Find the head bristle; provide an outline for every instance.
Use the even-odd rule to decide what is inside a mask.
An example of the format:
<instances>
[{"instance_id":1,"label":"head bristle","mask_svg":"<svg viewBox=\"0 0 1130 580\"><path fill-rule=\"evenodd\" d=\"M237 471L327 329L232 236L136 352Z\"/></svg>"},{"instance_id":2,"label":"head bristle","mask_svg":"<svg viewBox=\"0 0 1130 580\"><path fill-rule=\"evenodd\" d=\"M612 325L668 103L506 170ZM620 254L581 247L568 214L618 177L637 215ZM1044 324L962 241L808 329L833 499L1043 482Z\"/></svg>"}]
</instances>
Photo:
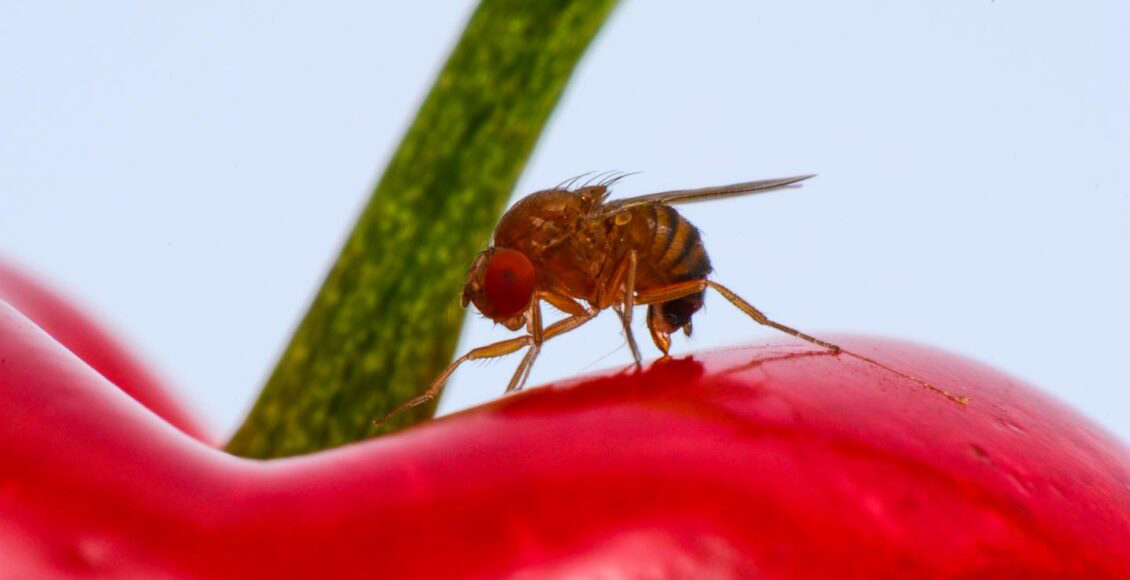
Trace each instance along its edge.
<instances>
[{"instance_id":1,"label":"head bristle","mask_svg":"<svg viewBox=\"0 0 1130 580\"><path fill-rule=\"evenodd\" d=\"M577 181L594 173L594 171L590 171L585 173L578 175L572 178L567 179L556 186L554 189L559 189L570 190Z\"/></svg>"}]
</instances>

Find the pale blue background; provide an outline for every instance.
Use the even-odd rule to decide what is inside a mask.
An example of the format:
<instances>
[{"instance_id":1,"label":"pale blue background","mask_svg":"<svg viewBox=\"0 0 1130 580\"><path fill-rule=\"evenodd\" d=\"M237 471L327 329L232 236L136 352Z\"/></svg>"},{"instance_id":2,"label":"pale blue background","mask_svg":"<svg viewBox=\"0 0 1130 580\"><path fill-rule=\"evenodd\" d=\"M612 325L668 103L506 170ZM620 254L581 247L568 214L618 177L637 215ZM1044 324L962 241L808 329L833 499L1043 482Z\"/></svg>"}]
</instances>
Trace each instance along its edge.
<instances>
[{"instance_id":1,"label":"pale blue background","mask_svg":"<svg viewBox=\"0 0 1130 580\"><path fill-rule=\"evenodd\" d=\"M812 172L821 174L801 190L686 208L687 215L704 231L718 277L779 320L817 333L854 332L912 339L966 354L1034 382L1130 441L1128 262L1130 214L1130 3L1106 2L702 2L636 1L623 3L581 66L517 190L522 194L592 169L642 170L617 189L621 195ZM53 281L115 328L174 385L218 434L234 430L280 351L472 7L467 1L423 3L303 3L3 2L0 9L0 252ZM609 315L547 347L532 375L532 384L627 362L614 316ZM772 337L713 296L691 342L677 337L674 353ZM442 409L455 410L499 395L517 359L460 371L448 391ZM460 349L508 336L476 318L463 335Z\"/></svg>"}]
</instances>

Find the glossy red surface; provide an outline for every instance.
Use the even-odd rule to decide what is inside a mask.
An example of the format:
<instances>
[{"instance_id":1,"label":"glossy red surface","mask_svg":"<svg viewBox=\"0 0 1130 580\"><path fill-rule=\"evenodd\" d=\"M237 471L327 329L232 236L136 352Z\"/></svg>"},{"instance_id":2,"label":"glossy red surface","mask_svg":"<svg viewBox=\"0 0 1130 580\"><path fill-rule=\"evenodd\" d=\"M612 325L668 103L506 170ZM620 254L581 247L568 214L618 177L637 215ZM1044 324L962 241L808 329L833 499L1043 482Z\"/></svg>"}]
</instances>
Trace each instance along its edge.
<instances>
[{"instance_id":1,"label":"glossy red surface","mask_svg":"<svg viewBox=\"0 0 1130 580\"><path fill-rule=\"evenodd\" d=\"M32 320L54 338L117 386L147 407L192 437L205 442L213 441L206 431L184 408L182 404L157 377L123 348L120 343L91 319L56 293L26 274L0 260L0 301L6 302Z\"/></svg>"},{"instance_id":2,"label":"glossy red surface","mask_svg":"<svg viewBox=\"0 0 1130 580\"><path fill-rule=\"evenodd\" d=\"M964 407L869 364L789 344L699 354L627 373L538 388L389 437L300 458L263 462L233 458L182 433L133 399L16 310L0 302L0 570L10 577L78 576L297 577L477 578L562 576L639 577L767 577L1130 577L1130 453L1066 407L987 367L927 348L896 342L843 338L847 346L972 399Z\"/></svg>"}]
</instances>

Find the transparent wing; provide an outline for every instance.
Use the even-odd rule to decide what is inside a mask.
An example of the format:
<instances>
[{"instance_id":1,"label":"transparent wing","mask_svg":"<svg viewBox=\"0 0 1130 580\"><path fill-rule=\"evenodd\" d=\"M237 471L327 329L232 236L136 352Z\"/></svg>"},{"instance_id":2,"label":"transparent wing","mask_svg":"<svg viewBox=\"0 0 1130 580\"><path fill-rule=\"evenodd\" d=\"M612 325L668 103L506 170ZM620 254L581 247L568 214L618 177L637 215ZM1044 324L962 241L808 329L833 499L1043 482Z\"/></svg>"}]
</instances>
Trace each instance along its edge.
<instances>
[{"instance_id":1,"label":"transparent wing","mask_svg":"<svg viewBox=\"0 0 1130 580\"><path fill-rule=\"evenodd\" d=\"M610 201L600 207L598 216L604 217L632 207L654 203L660 203L670 205L760 193L795 187L801 182L815 176L815 174L800 176L745 182L721 186L661 192L635 197Z\"/></svg>"}]
</instances>

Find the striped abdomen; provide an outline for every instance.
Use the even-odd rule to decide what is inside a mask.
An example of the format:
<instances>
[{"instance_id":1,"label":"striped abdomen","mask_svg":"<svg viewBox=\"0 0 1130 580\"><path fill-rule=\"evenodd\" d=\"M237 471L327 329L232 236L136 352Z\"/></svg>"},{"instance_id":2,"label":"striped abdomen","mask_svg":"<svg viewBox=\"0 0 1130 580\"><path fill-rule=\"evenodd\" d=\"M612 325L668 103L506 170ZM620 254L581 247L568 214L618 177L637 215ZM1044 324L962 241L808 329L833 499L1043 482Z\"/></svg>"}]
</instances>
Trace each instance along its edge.
<instances>
[{"instance_id":1,"label":"striped abdomen","mask_svg":"<svg viewBox=\"0 0 1130 580\"><path fill-rule=\"evenodd\" d=\"M636 289L641 290L704 278L711 272L712 268L698 230L672 207L656 203L634 209L633 221L638 217L648 224L648 228L636 228L637 232L649 231L648 239L639 239L636 244L639 260ZM649 319L656 316L656 322L663 321L658 330L669 333L686 326L695 312L701 308L703 301L703 292L698 293L649 307Z\"/></svg>"}]
</instances>

